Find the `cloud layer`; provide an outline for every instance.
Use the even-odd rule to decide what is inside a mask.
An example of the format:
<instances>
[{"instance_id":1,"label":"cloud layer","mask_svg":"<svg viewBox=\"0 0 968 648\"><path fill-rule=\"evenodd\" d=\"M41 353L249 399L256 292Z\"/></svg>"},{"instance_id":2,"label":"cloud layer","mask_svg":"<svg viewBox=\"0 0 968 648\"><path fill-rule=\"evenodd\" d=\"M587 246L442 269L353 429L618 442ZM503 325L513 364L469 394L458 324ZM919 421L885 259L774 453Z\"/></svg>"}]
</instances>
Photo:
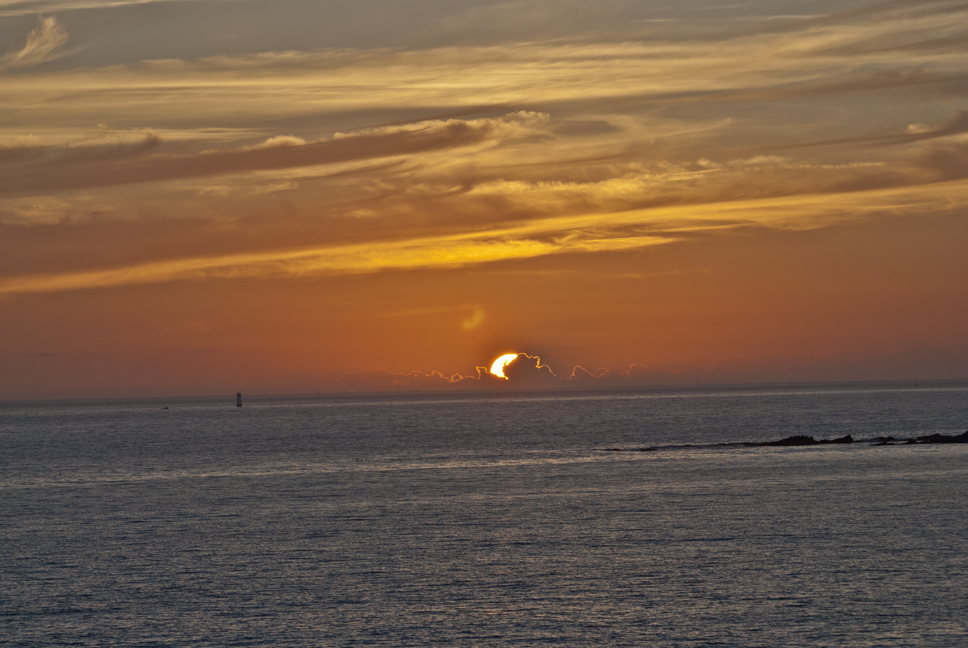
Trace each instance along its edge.
<instances>
[{"instance_id":1,"label":"cloud layer","mask_svg":"<svg viewBox=\"0 0 968 648\"><path fill-rule=\"evenodd\" d=\"M365 231L379 232L375 242L416 237L418 247L430 230L444 241L467 229L513 227L564 218L599 218L601 235L589 249L628 248L637 235L644 246L679 236L668 231L724 226L669 208L687 205L755 204L801 196L808 205L818 195L843 195L908 187L916 204L926 185L966 179L964 109L930 103L932 96L962 97L968 68L957 45L965 9L944 3L928 3L915 9L897 5L872 5L823 16L746 20L710 33L707 27L694 34L671 30L667 39L508 44L432 49L328 50L144 61L138 64L8 76L0 132L0 227L81 226L91 219L145 217L144 196L151 196L155 213L252 223L268 210L282 210L314 222L305 234L320 246L366 241ZM55 53L68 36L55 18L45 18L21 50L5 56L7 67L38 63ZM251 257L252 272L271 271L260 252L239 241L233 254L177 262L222 267ZM892 101L905 116L878 123L871 102ZM740 219L745 224L787 227L790 218ZM835 208L827 220L819 213L809 218L812 227L841 218ZM304 254L305 244L272 255ZM265 239L275 251L286 243ZM482 254L481 261L506 257Z\"/></svg>"}]
</instances>

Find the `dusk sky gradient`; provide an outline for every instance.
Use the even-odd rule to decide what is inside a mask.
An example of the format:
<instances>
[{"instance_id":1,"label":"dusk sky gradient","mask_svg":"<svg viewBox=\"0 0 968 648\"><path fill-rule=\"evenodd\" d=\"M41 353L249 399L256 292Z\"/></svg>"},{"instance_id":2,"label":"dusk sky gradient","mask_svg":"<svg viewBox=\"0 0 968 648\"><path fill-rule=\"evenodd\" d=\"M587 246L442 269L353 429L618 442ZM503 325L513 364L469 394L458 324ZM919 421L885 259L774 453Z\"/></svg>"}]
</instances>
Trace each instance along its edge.
<instances>
[{"instance_id":1,"label":"dusk sky gradient","mask_svg":"<svg viewBox=\"0 0 968 648\"><path fill-rule=\"evenodd\" d=\"M965 379L968 367L968 2L917 2L537 0L498 1L0 0L0 399L424 389L605 387L783 381ZM506 381L486 372L496 356L527 352L508 366Z\"/></svg>"}]
</instances>

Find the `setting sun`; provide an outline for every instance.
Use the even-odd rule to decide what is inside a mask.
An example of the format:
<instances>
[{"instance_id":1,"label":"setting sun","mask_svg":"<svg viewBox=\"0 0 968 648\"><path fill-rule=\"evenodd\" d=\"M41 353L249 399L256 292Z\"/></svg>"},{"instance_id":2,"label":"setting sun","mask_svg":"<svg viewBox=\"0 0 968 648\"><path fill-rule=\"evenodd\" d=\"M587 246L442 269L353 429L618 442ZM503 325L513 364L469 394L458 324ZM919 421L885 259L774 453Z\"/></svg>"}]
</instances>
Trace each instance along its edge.
<instances>
[{"instance_id":1,"label":"setting sun","mask_svg":"<svg viewBox=\"0 0 968 648\"><path fill-rule=\"evenodd\" d=\"M501 378L508 379L504 372L505 367L516 359L518 354L514 353L510 353L501 356L495 360L490 369L490 373Z\"/></svg>"}]
</instances>

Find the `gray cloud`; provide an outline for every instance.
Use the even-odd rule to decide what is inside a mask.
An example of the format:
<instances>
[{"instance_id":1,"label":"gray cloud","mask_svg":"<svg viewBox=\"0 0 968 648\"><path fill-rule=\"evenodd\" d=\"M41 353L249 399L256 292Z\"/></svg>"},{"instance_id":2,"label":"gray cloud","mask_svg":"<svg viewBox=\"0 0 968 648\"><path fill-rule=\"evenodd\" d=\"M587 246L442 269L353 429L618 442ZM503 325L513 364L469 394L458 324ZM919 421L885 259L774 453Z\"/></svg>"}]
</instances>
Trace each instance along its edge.
<instances>
[{"instance_id":1,"label":"gray cloud","mask_svg":"<svg viewBox=\"0 0 968 648\"><path fill-rule=\"evenodd\" d=\"M927 127L910 129L903 133L890 133L882 134L874 133L845 138L841 138L781 146L775 148L780 149L800 148L826 146L844 146L867 145L890 146L908 144L921 141L942 138L962 134L968 132L968 111L958 110L952 118L939 127L933 129Z\"/></svg>"},{"instance_id":2,"label":"gray cloud","mask_svg":"<svg viewBox=\"0 0 968 648\"><path fill-rule=\"evenodd\" d=\"M527 119L528 115L510 115L502 119L454 120L413 124L408 128L385 128L313 143L282 146L265 146L188 155L166 154L146 155L159 147L161 139L150 134L138 143L107 146L88 146L42 151L37 148L12 154L4 162L16 162L0 179L0 194L53 192L107 186L285 169L404 155L476 144L497 136L502 125ZM33 158L25 164L27 155Z\"/></svg>"}]
</instances>

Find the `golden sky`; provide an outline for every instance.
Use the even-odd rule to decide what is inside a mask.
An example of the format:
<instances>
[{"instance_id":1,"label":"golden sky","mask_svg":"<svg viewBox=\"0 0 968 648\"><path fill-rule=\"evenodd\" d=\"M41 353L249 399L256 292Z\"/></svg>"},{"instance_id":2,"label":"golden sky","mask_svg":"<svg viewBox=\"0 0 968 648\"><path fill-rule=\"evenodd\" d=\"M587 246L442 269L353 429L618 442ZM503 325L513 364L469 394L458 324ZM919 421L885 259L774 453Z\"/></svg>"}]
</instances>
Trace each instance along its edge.
<instances>
[{"instance_id":1,"label":"golden sky","mask_svg":"<svg viewBox=\"0 0 968 648\"><path fill-rule=\"evenodd\" d=\"M600 387L737 382L968 378L968 4L957 2L748 1L394 0L351 2L328 0L0 0L0 399L420 389ZM502 380L486 372L496 356L522 352Z\"/></svg>"}]
</instances>

